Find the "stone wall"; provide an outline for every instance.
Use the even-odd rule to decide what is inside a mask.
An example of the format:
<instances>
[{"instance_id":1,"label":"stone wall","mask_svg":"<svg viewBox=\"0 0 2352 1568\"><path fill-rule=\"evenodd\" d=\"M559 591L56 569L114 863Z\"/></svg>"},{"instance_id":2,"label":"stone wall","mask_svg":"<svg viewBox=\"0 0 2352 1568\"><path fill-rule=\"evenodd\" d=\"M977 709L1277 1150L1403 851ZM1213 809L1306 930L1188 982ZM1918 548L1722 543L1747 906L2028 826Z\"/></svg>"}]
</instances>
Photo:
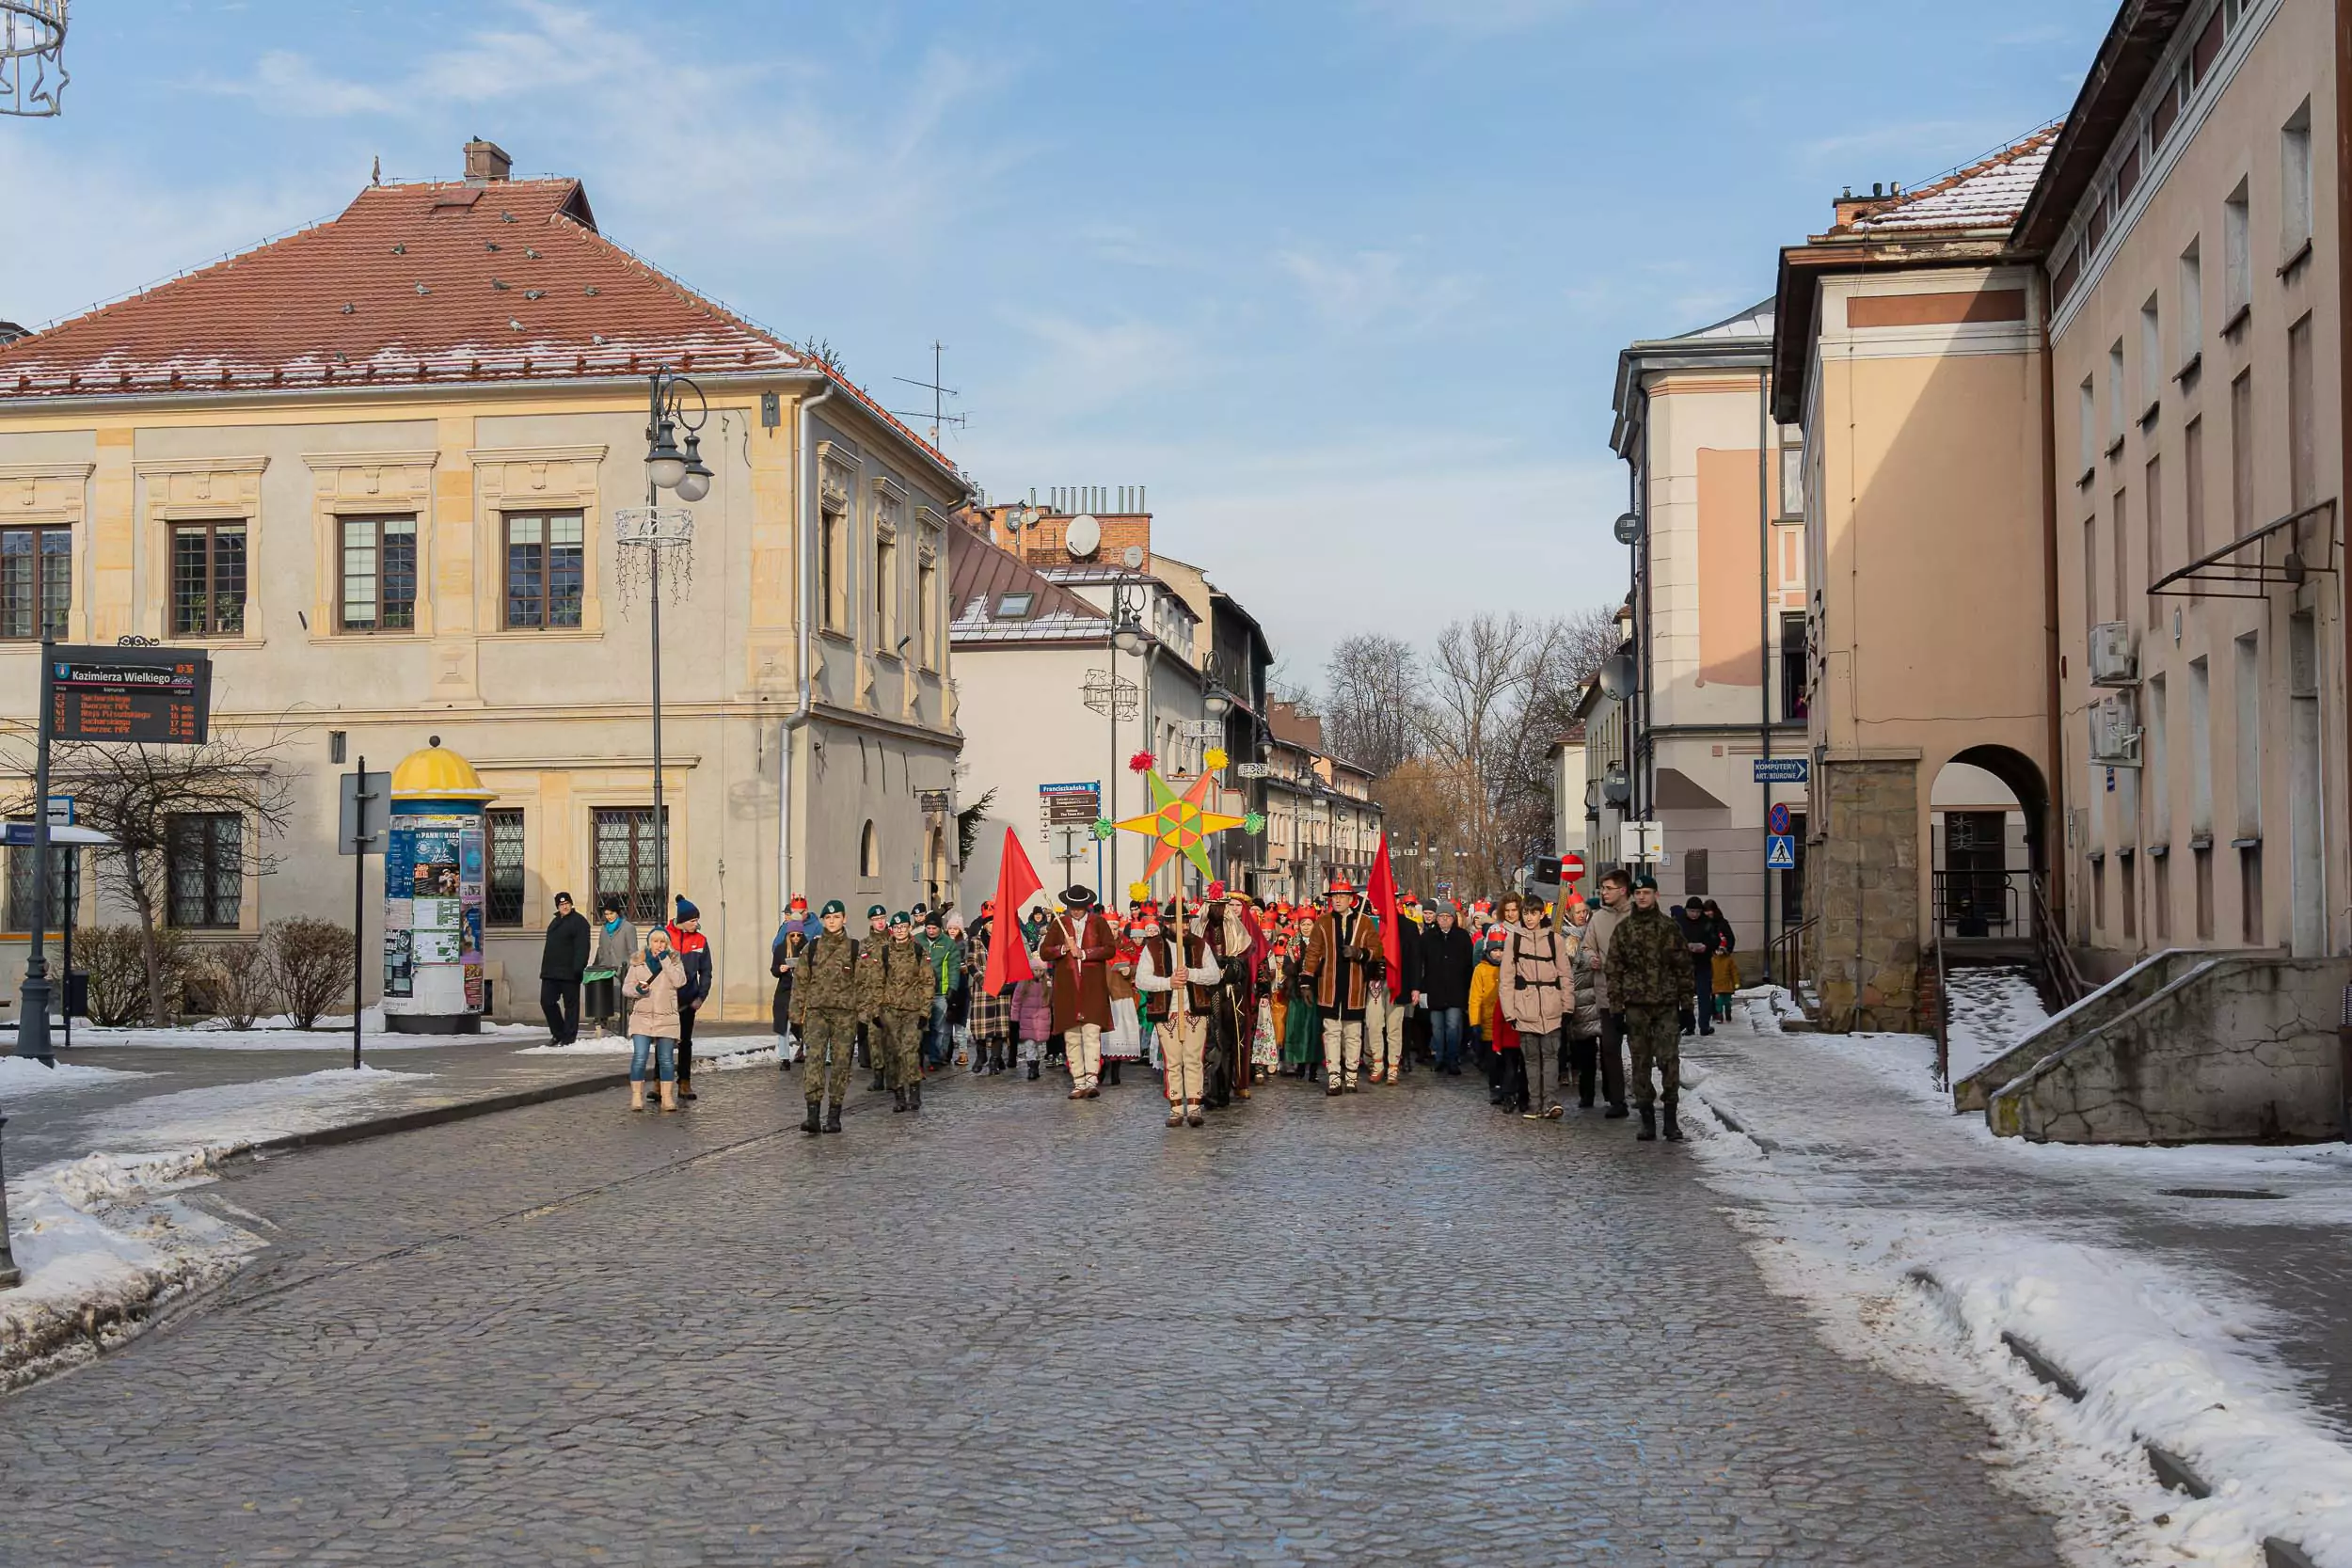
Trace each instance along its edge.
<instances>
[{"instance_id":1,"label":"stone wall","mask_svg":"<svg viewBox=\"0 0 2352 1568\"><path fill-rule=\"evenodd\" d=\"M2209 956L2197 950L2169 949L2152 955L2051 1018L2042 1026L1952 1085L1955 1114L1985 1112L1989 1097L2072 1043L2137 1006L2175 982Z\"/></svg>"},{"instance_id":2,"label":"stone wall","mask_svg":"<svg viewBox=\"0 0 2352 1568\"><path fill-rule=\"evenodd\" d=\"M2344 1071L2337 1024L2352 960L2237 953L2201 956L2178 977L2126 1011L2100 1022L1987 1098L1986 1119L1995 1134L2067 1143L2159 1143L2268 1139L2330 1140L2340 1136Z\"/></svg>"},{"instance_id":3,"label":"stone wall","mask_svg":"<svg viewBox=\"0 0 2352 1568\"><path fill-rule=\"evenodd\" d=\"M1819 1023L1825 1031L1914 1031L1918 1025L1920 830L1916 760L1825 761L1816 793L1824 819L1820 840L1808 846L1806 897L1821 920L1807 946L1819 1001Z\"/></svg>"}]
</instances>

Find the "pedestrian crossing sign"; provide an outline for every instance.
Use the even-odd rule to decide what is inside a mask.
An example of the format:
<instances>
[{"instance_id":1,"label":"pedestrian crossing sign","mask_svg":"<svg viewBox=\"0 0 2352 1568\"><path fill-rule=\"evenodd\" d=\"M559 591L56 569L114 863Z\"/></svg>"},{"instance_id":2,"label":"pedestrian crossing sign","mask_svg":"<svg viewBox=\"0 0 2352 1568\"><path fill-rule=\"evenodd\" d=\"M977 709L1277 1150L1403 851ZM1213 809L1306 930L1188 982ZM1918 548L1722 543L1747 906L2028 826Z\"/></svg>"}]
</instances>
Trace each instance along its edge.
<instances>
[{"instance_id":1,"label":"pedestrian crossing sign","mask_svg":"<svg viewBox=\"0 0 2352 1568\"><path fill-rule=\"evenodd\" d=\"M1794 845L1793 835L1784 834L1768 835L1766 867L1772 870L1793 870L1795 866Z\"/></svg>"}]
</instances>

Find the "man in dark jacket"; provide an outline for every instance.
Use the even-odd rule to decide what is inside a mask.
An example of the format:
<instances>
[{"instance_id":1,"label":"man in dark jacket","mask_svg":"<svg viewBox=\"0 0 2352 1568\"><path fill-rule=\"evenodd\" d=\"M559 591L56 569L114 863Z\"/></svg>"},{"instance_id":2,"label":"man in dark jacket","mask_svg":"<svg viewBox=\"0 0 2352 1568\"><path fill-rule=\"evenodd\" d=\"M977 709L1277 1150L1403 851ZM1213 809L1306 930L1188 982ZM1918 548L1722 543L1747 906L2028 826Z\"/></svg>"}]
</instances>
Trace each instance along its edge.
<instances>
[{"instance_id":1,"label":"man in dark jacket","mask_svg":"<svg viewBox=\"0 0 2352 1568\"><path fill-rule=\"evenodd\" d=\"M555 913L548 926L541 966L541 1003L553 1044L560 1046L573 1044L578 1037L582 982L594 942L588 921L575 910L569 893L558 893L554 901Z\"/></svg>"},{"instance_id":2,"label":"man in dark jacket","mask_svg":"<svg viewBox=\"0 0 2352 1568\"><path fill-rule=\"evenodd\" d=\"M1476 960L1473 942L1468 931L1462 928L1452 902L1440 902L1433 924L1423 934L1420 945L1419 977L1421 1001L1428 1012L1436 1070L1457 1077L1461 1072L1469 993Z\"/></svg>"},{"instance_id":3,"label":"man in dark jacket","mask_svg":"<svg viewBox=\"0 0 2352 1568\"><path fill-rule=\"evenodd\" d=\"M675 897L675 918L669 929L673 947L678 954L688 980L678 992L679 1036L676 1050L676 1083L681 1102L697 1099L691 1089L691 1046L695 1014L711 989L713 969L707 939L699 931L699 909L682 895Z\"/></svg>"},{"instance_id":4,"label":"man in dark jacket","mask_svg":"<svg viewBox=\"0 0 2352 1568\"><path fill-rule=\"evenodd\" d=\"M1683 930L1659 908L1655 880L1645 874L1633 881L1633 912L1618 925L1607 942L1606 974L1611 1001L1623 1009L1630 1037L1636 1106L1641 1122L1638 1141L1655 1141L1659 1131L1653 1109L1660 1090L1652 1082L1653 1067L1663 1087L1665 1137L1670 1141L1682 1141L1677 1115L1679 1081L1679 1038L1677 1012L1689 999L1689 957Z\"/></svg>"}]
</instances>

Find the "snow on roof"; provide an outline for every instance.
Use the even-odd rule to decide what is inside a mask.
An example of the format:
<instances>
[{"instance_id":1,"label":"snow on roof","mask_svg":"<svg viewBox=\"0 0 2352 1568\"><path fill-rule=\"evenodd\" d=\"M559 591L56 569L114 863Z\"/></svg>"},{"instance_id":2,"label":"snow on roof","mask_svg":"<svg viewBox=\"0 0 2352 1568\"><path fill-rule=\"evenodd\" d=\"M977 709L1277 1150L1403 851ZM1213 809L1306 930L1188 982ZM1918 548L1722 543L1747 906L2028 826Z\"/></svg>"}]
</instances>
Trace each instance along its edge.
<instances>
[{"instance_id":1,"label":"snow on roof","mask_svg":"<svg viewBox=\"0 0 2352 1568\"><path fill-rule=\"evenodd\" d=\"M1717 323L1678 336L1669 341L1687 341L1695 340L1747 339L1772 340L1774 327L1774 301L1769 297Z\"/></svg>"},{"instance_id":2,"label":"snow on roof","mask_svg":"<svg viewBox=\"0 0 2352 1568\"><path fill-rule=\"evenodd\" d=\"M1873 209L1852 221L1849 232L1874 234L1899 234L1931 230L2002 230L2012 228L2031 195L2064 122L2047 124L2003 149Z\"/></svg>"}]
</instances>

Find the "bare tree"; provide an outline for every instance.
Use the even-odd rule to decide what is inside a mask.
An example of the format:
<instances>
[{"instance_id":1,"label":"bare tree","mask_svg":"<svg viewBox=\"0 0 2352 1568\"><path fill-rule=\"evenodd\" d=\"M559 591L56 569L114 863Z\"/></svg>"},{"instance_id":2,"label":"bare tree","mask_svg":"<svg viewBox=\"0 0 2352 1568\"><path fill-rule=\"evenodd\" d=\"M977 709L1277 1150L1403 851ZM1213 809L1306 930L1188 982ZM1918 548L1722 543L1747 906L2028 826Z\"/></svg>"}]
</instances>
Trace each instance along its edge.
<instances>
[{"instance_id":1,"label":"bare tree","mask_svg":"<svg viewBox=\"0 0 2352 1568\"><path fill-rule=\"evenodd\" d=\"M282 731L257 742L221 732L202 746L63 742L52 748L51 791L74 797L77 824L93 829L112 841L95 851L99 888L127 902L136 916L145 958L150 1019L157 1024L167 1022L167 961L161 931L167 923L174 845L200 816L215 814L236 818L234 874L267 873L278 858L262 841L282 835L292 815L292 786L281 762L287 736ZM10 801L11 811L27 814L35 805L26 792ZM11 759L20 778L32 777L31 756Z\"/></svg>"},{"instance_id":2,"label":"bare tree","mask_svg":"<svg viewBox=\"0 0 2352 1568\"><path fill-rule=\"evenodd\" d=\"M1424 700L1421 655L1404 640L1375 632L1347 637L1335 646L1327 664L1324 721L1326 740L1333 753L1380 777L1416 754Z\"/></svg>"},{"instance_id":3,"label":"bare tree","mask_svg":"<svg viewBox=\"0 0 2352 1568\"><path fill-rule=\"evenodd\" d=\"M1298 678L1289 655L1285 654L1277 657L1266 675L1266 692L1269 703L1279 702L1286 705L1302 717L1317 717L1320 710L1313 690Z\"/></svg>"}]
</instances>

